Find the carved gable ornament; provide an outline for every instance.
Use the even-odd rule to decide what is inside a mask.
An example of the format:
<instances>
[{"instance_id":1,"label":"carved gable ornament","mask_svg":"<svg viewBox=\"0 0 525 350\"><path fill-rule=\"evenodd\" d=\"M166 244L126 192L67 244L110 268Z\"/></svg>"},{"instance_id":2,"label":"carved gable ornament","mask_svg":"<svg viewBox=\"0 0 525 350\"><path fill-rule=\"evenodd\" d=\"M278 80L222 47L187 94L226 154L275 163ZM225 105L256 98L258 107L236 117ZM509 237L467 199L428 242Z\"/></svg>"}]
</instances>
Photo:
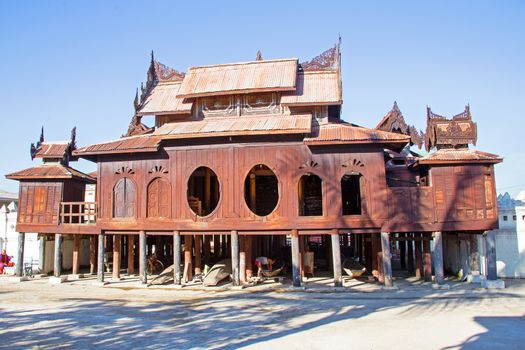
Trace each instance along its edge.
<instances>
[{"instance_id":1,"label":"carved gable ornament","mask_svg":"<svg viewBox=\"0 0 525 350\"><path fill-rule=\"evenodd\" d=\"M440 115L433 113L429 107L427 107L427 129L425 142L426 150L430 151L431 148L436 147L437 149L448 148L468 148L469 143L475 145L477 140L477 125L472 121L469 106L467 105L462 113L456 115L449 119Z\"/></svg>"},{"instance_id":2,"label":"carved gable ornament","mask_svg":"<svg viewBox=\"0 0 525 350\"><path fill-rule=\"evenodd\" d=\"M396 102L395 101L392 108L385 116L376 127L377 131L378 130L402 134L410 136L411 144L417 145L421 150L423 143L424 138L424 134L422 131L418 131L413 125L408 125L405 121L403 116Z\"/></svg>"},{"instance_id":3,"label":"carved gable ornament","mask_svg":"<svg viewBox=\"0 0 525 350\"><path fill-rule=\"evenodd\" d=\"M356 173L361 173L361 172L365 166L365 164L360 160L356 158L353 158L349 159L343 163L342 163L341 167Z\"/></svg>"},{"instance_id":4,"label":"carved gable ornament","mask_svg":"<svg viewBox=\"0 0 525 350\"><path fill-rule=\"evenodd\" d=\"M161 165L155 165L155 166L151 168L148 172L150 174L168 174L168 170Z\"/></svg>"},{"instance_id":5,"label":"carved gable ornament","mask_svg":"<svg viewBox=\"0 0 525 350\"><path fill-rule=\"evenodd\" d=\"M119 167L115 172L115 174L133 174L135 173L133 169L126 166L121 166L123 167Z\"/></svg>"}]
</instances>

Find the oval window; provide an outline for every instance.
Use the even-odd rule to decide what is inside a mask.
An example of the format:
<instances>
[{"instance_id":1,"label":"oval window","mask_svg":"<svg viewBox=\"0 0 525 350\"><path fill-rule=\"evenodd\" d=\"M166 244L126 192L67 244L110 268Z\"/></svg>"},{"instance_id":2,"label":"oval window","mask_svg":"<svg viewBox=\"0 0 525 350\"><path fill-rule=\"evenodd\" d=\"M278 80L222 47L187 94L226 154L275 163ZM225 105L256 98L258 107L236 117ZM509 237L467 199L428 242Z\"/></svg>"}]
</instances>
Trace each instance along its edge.
<instances>
[{"instance_id":1,"label":"oval window","mask_svg":"<svg viewBox=\"0 0 525 350\"><path fill-rule=\"evenodd\" d=\"M202 166L194 170L189 179L188 182L187 198L189 206L194 213L199 216L206 216L212 213L218 205L220 195L218 177L210 168Z\"/></svg>"},{"instance_id":2,"label":"oval window","mask_svg":"<svg viewBox=\"0 0 525 350\"><path fill-rule=\"evenodd\" d=\"M277 206L279 197L278 188L278 180L274 172L270 168L260 163L252 168L246 177L245 182L245 201L251 211L259 216L265 216L270 214Z\"/></svg>"}]
</instances>

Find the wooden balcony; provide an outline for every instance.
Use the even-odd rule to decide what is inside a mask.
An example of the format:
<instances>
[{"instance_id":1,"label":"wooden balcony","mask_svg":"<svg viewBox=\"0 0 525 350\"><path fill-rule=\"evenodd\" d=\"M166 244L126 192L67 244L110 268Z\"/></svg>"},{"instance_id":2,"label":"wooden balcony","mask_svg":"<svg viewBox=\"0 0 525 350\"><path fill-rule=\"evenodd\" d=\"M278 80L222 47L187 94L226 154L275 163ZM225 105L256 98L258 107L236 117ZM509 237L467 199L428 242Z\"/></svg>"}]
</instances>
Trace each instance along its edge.
<instances>
[{"instance_id":1,"label":"wooden balcony","mask_svg":"<svg viewBox=\"0 0 525 350\"><path fill-rule=\"evenodd\" d=\"M60 202L60 213L59 220L60 218L60 224L86 225L95 225L97 216L97 203L91 202Z\"/></svg>"}]
</instances>

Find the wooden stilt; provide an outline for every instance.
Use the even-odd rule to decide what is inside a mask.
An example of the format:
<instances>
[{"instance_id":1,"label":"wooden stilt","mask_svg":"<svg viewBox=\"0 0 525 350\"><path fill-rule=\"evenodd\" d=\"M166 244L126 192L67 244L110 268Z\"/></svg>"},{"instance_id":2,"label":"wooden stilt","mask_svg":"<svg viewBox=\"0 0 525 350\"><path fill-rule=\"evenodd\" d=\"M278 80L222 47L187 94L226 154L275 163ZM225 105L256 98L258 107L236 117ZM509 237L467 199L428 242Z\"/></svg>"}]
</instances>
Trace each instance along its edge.
<instances>
[{"instance_id":1,"label":"wooden stilt","mask_svg":"<svg viewBox=\"0 0 525 350\"><path fill-rule=\"evenodd\" d=\"M406 234L407 240L407 268L408 272L412 274L414 271L414 260L413 243L412 236L410 233Z\"/></svg>"},{"instance_id":2,"label":"wooden stilt","mask_svg":"<svg viewBox=\"0 0 525 350\"><path fill-rule=\"evenodd\" d=\"M127 244L127 262L128 260L127 267L127 271L128 275L132 275L135 273L135 269L134 265L135 263L134 256L135 258L134 251L135 235L128 235Z\"/></svg>"},{"instance_id":3,"label":"wooden stilt","mask_svg":"<svg viewBox=\"0 0 525 350\"><path fill-rule=\"evenodd\" d=\"M97 276L98 282L104 283L104 269L105 271L104 264L105 242L105 236L104 232L101 232L98 236L98 253L97 272Z\"/></svg>"},{"instance_id":4,"label":"wooden stilt","mask_svg":"<svg viewBox=\"0 0 525 350\"><path fill-rule=\"evenodd\" d=\"M443 255L442 232L434 232L433 237L433 242L434 260L433 258L435 277L435 283L439 285L444 284L444 276Z\"/></svg>"},{"instance_id":5,"label":"wooden stilt","mask_svg":"<svg viewBox=\"0 0 525 350\"><path fill-rule=\"evenodd\" d=\"M120 280L121 255L121 245L122 239L121 235L113 235L113 265L112 278L116 280Z\"/></svg>"},{"instance_id":6,"label":"wooden stilt","mask_svg":"<svg viewBox=\"0 0 525 350\"><path fill-rule=\"evenodd\" d=\"M92 235L90 235L89 239L90 243L89 248L90 271L91 275L95 274L96 268L96 241L95 243L96 236Z\"/></svg>"},{"instance_id":7,"label":"wooden stilt","mask_svg":"<svg viewBox=\"0 0 525 350\"><path fill-rule=\"evenodd\" d=\"M299 237L299 241L300 259L300 268L301 280L303 281L305 277L304 270L305 249L305 236L300 235Z\"/></svg>"},{"instance_id":8,"label":"wooden stilt","mask_svg":"<svg viewBox=\"0 0 525 350\"><path fill-rule=\"evenodd\" d=\"M194 247L195 257L195 262L194 267L195 275L203 273L202 272L202 258L201 254L202 240L202 235L195 235L194 239L195 243Z\"/></svg>"},{"instance_id":9,"label":"wooden stilt","mask_svg":"<svg viewBox=\"0 0 525 350\"><path fill-rule=\"evenodd\" d=\"M247 283L246 282L246 251L245 253L246 245L246 236L242 235L240 236L239 237L239 279L241 284Z\"/></svg>"},{"instance_id":10,"label":"wooden stilt","mask_svg":"<svg viewBox=\"0 0 525 350\"><path fill-rule=\"evenodd\" d=\"M72 269L72 274L74 275L78 275L79 271L79 266L80 262L79 261L80 241L80 236L76 234L74 235L73 236L73 248Z\"/></svg>"},{"instance_id":11,"label":"wooden stilt","mask_svg":"<svg viewBox=\"0 0 525 350\"><path fill-rule=\"evenodd\" d=\"M173 236L173 241L174 239L173 246L174 274L174 284L179 285L181 284L181 268L180 270L181 262L181 239L180 232L178 231L174 231Z\"/></svg>"},{"instance_id":12,"label":"wooden stilt","mask_svg":"<svg viewBox=\"0 0 525 350\"><path fill-rule=\"evenodd\" d=\"M432 262L430 250L430 241L428 240L424 240L422 241L423 249L423 266L424 280L428 282L432 280Z\"/></svg>"},{"instance_id":13,"label":"wooden stilt","mask_svg":"<svg viewBox=\"0 0 525 350\"><path fill-rule=\"evenodd\" d=\"M193 275L192 274L192 245L193 236L191 235L187 235L185 236L184 237L184 264L183 281L186 283L192 280Z\"/></svg>"},{"instance_id":14,"label":"wooden stilt","mask_svg":"<svg viewBox=\"0 0 525 350\"><path fill-rule=\"evenodd\" d=\"M213 235L213 243L214 257L215 261L217 261L219 260L221 256L220 249L220 235Z\"/></svg>"},{"instance_id":15,"label":"wooden stilt","mask_svg":"<svg viewBox=\"0 0 525 350\"><path fill-rule=\"evenodd\" d=\"M401 270L406 270L406 241L404 240L399 240L398 242L400 254L400 264ZM403 233L399 233L399 237L404 238L405 236L405 234Z\"/></svg>"},{"instance_id":16,"label":"wooden stilt","mask_svg":"<svg viewBox=\"0 0 525 350\"><path fill-rule=\"evenodd\" d=\"M54 277L61 277L62 261L61 251L62 249L62 234L57 233L56 235L55 233L55 240L54 261Z\"/></svg>"},{"instance_id":17,"label":"wooden stilt","mask_svg":"<svg viewBox=\"0 0 525 350\"><path fill-rule=\"evenodd\" d=\"M415 264L415 276L420 280L423 276L423 269L422 250L422 244L421 240L417 239L421 237L421 233L414 233L414 242Z\"/></svg>"},{"instance_id":18,"label":"wooden stilt","mask_svg":"<svg viewBox=\"0 0 525 350\"><path fill-rule=\"evenodd\" d=\"M300 262L299 239L298 230L295 229L291 231L291 239L292 261L292 265L293 287L301 287Z\"/></svg>"},{"instance_id":19,"label":"wooden stilt","mask_svg":"<svg viewBox=\"0 0 525 350\"><path fill-rule=\"evenodd\" d=\"M210 252L211 246L211 240L212 236L210 235L205 235L204 238L203 252L204 258L204 264L209 266L210 268L211 266L211 256Z\"/></svg>"},{"instance_id":20,"label":"wooden stilt","mask_svg":"<svg viewBox=\"0 0 525 350\"><path fill-rule=\"evenodd\" d=\"M24 271L23 267L24 261L24 255L25 237L25 233L21 232L18 233L17 250L17 261L15 267L15 272L16 276L21 277L23 276L23 271ZM7 228L7 223L6 226Z\"/></svg>"},{"instance_id":21,"label":"wooden stilt","mask_svg":"<svg viewBox=\"0 0 525 350\"><path fill-rule=\"evenodd\" d=\"M40 273L44 273L45 265L45 241L46 243L45 235L41 234L38 235L39 245L39 267Z\"/></svg>"},{"instance_id":22,"label":"wooden stilt","mask_svg":"<svg viewBox=\"0 0 525 350\"><path fill-rule=\"evenodd\" d=\"M379 278L379 266L381 265L378 261L378 254L380 251L380 247L379 245L380 241L376 238L376 234L370 234L371 242L371 261L372 275L377 278Z\"/></svg>"},{"instance_id":23,"label":"wooden stilt","mask_svg":"<svg viewBox=\"0 0 525 350\"><path fill-rule=\"evenodd\" d=\"M223 258L226 258L228 254L227 246L226 235L221 235L221 254Z\"/></svg>"},{"instance_id":24,"label":"wooden stilt","mask_svg":"<svg viewBox=\"0 0 525 350\"><path fill-rule=\"evenodd\" d=\"M252 241L253 237L248 235L246 236L245 237L245 244L246 264L246 279L249 280L253 275L253 260L252 245Z\"/></svg>"}]
</instances>

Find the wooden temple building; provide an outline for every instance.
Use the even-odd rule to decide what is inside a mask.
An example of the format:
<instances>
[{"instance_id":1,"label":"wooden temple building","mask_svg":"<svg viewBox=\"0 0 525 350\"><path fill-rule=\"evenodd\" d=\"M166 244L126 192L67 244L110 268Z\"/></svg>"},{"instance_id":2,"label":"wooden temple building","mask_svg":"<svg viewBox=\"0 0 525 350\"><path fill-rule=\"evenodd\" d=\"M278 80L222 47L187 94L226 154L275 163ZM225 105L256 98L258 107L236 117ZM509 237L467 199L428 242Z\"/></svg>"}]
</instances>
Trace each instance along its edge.
<instances>
[{"instance_id":1,"label":"wooden temple building","mask_svg":"<svg viewBox=\"0 0 525 350\"><path fill-rule=\"evenodd\" d=\"M118 279L121 273L139 274L143 283L147 283L147 259L153 253L166 265L174 264L174 284L182 284L218 260L231 259L233 284L242 284L255 274L254 259L260 256L273 257L285 265L294 286L300 286L305 275L322 270L332 275L336 286L342 285L343 257L358 261L385 286L392 286L392 266L423 278L442 284L450 257L458 252L453 245L462 240L470 242L467 254L472 271L479 271L478 250L485 249L487 278L496 279L495 238L485 232L497 228L498 217L493 166L502 161L498 156L468 148L477 140L477 129L468 107L460 114L447 119L427 109L427 128L424 133L406 124L396 103L375 128L362 127L342 120L342 90L340 44L311 60L300 64L298 58L265 60L259 52L255 61L249 62L190 67L184 74L158 62L152 57L146 82L134 100L135 113L125 135L107 142L77 148L74 130L70 141L46 143L43 137L31 149L31 157L43 159L43 164L5 176L20 182L18 224L19 256L23 256L24 232L38 232L42 240L54 240L54 276L62 277L63 239L73 240L73 274L79 274L80 246L89 247L89 269L102 283L108 266L112 271L112 277ZM97 171L88 175L71 168L70 163L80 158L96 163ZM87 184L96 184L96 202L85 202L84 190ZM145 126L143 116L154 116L155 125ZM484 248L476 244L478 236L483 236ZM418 151L424 144L428 152Z\"/></svg>"}]
</instances>

